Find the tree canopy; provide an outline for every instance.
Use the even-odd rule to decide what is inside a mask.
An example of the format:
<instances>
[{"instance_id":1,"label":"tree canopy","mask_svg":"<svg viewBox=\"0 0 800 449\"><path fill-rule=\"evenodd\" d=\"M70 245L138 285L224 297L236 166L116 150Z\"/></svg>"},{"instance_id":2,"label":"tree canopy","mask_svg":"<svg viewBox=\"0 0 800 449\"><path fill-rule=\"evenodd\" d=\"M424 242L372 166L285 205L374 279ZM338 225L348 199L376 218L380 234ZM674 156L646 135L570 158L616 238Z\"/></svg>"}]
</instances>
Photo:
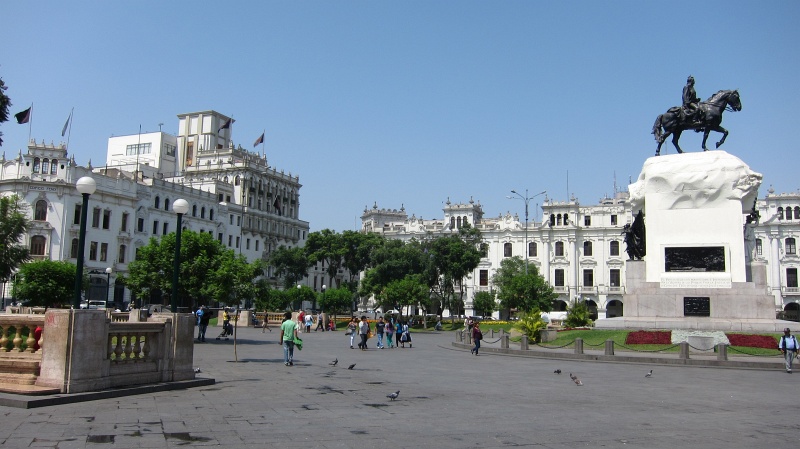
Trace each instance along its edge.
<instances>
[{"instance_id":1,"label":"tree canopy","mask_svg":"<svg viewBox=\"0 0 800 449\"><path fill-rule=\"evenodd\" d=\"M302 278L307 276L308 269L311 265L306 254L304 249L300 247L289 248L284 246L281 246L270 254L269 264L275 268L275 275L282 279L282 286L287 289L294 287Z\"/></svg>"},{"instance_id":2,"label":"tree canopy","mask_svg":"<svg viewBox=\"0 0 800 449\"><path fill-rule=\"evenodd\" d=\"M537 309L548 313L552 308L552 303L558 296L551 287L539 273L538 269L534 264L529 264L527 270L529 274L525 274L525 263L519 256L502 259L500 267L493 276L493 284L498 290L498 297L501 307L507 310L516 309L527 312Z\"/></svg>"},{"instance_id":3,"label":"tree canopy","mask_svg":"<svg viewBox=\"0 0 800 449\"><path fill-rule=\"evenodd\" d=\"M26 263L21 265L13 289L12 295L27 305L32 306L56 307L72 303L74 293L76 270L76 265L68 261L39 260ZM84 285L88 285L88 277L84 274Z\"/></svg>"},{"instance_id":4,"label":"tree canopy","mask_svg":"<svg viewBox=\"0 0 800 449\"><path fill-rule=\"evenodd\" d=\"M17 195L0 197L0 280L8 280L13 272L24 262L29 259L29 249L19 243L31 224L26 215L27 204L21 201ZM72 284L74 287L74 278Z\"/></svg>"}]
</instances>

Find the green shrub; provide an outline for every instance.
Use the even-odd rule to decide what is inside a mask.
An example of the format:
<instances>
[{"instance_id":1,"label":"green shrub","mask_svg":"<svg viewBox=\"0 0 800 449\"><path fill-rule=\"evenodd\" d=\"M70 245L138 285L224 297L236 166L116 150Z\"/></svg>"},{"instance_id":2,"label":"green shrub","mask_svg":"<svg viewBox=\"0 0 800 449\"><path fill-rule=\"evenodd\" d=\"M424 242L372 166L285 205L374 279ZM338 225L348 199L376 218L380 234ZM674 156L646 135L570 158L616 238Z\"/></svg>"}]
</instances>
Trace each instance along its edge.
<instances>
[{"instance_id":1,"label":"green shrub","mask_svg":"<svg viewBox=\"0 0 800 449\"><path fill-rule=\"evenodd\" d=\"M547 324L542 318L541 313L538 309L534 309L529 312L520 314L519 319L514 325L513 328L519 331L523 334L527 336L530 341L540 342L540 333L539 331L546 328Z\"/></svg>"},{"instance_id":2,"label":"green shrub","mask_svg":"<svg viewBox=\"0 0 800 449\"><path fill-rule=\"evenodd\" d=\"M591 326L593 322L590 318L590 312L588 307L584 301L574 301L568 306L566 318L564 321L564 326L570 328L584 327Z\"/></svg>"}]
</instances>

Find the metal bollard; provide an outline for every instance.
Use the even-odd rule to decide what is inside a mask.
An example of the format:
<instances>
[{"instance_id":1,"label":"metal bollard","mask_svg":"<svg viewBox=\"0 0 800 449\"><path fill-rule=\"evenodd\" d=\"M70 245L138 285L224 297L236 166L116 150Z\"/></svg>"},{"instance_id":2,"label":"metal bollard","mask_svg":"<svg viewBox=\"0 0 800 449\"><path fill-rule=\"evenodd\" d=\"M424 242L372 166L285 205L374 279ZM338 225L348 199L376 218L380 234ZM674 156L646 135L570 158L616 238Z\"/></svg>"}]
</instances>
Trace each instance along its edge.
<instances>
[{"instance_id":1,"label":"metal bollard","mask_svg":"<svg viewBox=\"0 0 800 449\"><path fill-rule=\"evenodd\" d=\"M525 351L529 349L528 341L528 337L526 335L522 335L524 336L521 336L520 347L521 350Z\"/></svg>"},{"instance_id":2,"label":"metal bollard","mask_svg":"<svg viewBox=\"0 0 800 449\"><path fill-rule=\"evenodd\" d=\"M721 343L717 345L717 360L723 361L727 361L728 359L727 353L728 351L728 345L723 343Z\"/></svg>"},{"instance_id":3,"label":"metal bollard","mask_svg":"<svg viewBox=\"0 0 800 449\"><path fill-rule=\"evenodd\" d=\"M605 341L605 355L609 356L613 356L614 354L614 341L610 339L609 339Z\"/></svg>"},{"instance_id":4,"label":"metal bollard","mask_svg":"<svg viewBox=\"0 0 800 449\"><path fill-rule=\"evenodd\" d=\"M583 354L583 339L581 338L576 338L575 341L574 345L575 349L575 354Z\"/></svg>"},{"instance_id":5,"label":"metal bollard","mask_svg":"<svg viewBox=\"0 0 800 449\"><path fill-rule=\"evenodd\" d=\"M684 341L680 343L680 354L679 358L682 359L689 359L689 343L685 341Z\"/></svg>"},{"instance_id":6,"label":"metal bollard","mask_svg":"<svg viewBox=\"0 0 800 449\"><path fill-rule=\"evenodd\" d=\"M506 334L502 334L504 335L501 335L501 349L507 349L509 348L509 344L510 336Z\"/></svg>"}]
</instances>

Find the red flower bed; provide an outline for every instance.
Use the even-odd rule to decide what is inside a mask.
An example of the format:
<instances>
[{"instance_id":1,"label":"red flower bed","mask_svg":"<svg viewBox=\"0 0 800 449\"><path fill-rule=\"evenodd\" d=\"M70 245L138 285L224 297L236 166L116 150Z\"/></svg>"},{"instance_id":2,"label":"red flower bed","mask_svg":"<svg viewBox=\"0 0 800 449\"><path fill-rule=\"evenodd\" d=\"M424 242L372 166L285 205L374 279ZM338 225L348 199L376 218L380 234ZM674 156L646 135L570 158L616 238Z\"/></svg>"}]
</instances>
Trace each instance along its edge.
<instances>
[{"instance_id":1,"label":"red flower bed","mask_svg":"<svg viewBox=\"0 0 800 449\"><path fill-rule=\"evenodd\" d=\"M626 338L625 345L641 344L671 344L671 331L635 331L629 333Z\"/></svg>"},{"instance_id":2,"label":"red flower bed","mask_svg":"<svg viewBox=\"0 0 800 449\"><path fill-rule=\"evenodd\" d=\"M731 334L725 333L730 342L730 346L752 347L756 348L775 349L778 347L778 342L774 337L765 335L741 334Z\"/></svg>"}]
</instances>

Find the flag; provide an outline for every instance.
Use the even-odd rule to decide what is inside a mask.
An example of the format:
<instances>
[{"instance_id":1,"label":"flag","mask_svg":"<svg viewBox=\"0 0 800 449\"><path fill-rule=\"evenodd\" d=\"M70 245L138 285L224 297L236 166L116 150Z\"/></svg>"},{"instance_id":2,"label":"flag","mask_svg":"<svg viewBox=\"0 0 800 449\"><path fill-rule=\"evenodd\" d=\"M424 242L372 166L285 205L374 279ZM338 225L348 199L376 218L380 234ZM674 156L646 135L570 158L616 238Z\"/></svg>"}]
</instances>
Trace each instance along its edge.
<instances>
[{"instance_id":1,"label":"flag","mask_svg":"<svg viewBox=\"0 0 800 449\"><path fill-rule=\"evenodd\" d=\"M62 129L62 137L65 136L67 130L70 122L71 121L72 111L69 116Z\"/></svg>"},{"instance_id":2,"label":"flag","mask_svg":"<svg viewBox=\"0 0 800 449\"><path fill-rule=\"evenodd\" d=\"M265 134L263 132L262 134L254 143L254 147L257 147L258 145L263 143L264 141Z\"/></svg>"},{"instance_id":3,"label":"flag","mask_svg":"<svg viewBox=\"0 0 800 449\"><path fill-rule=\"evenodd\" d=\"M15 115L16 121L17 119L18 124L24 124L29 122L31 115L31 113L32 107L29 108L16 114Z\"/></svg>"},{"instance_id":4,"label":"flag","mask_svg":"<svg viewBox=\"0 0 800 449\"><path fill-rule=\"evenodd\" d=\"M280 201L280 197L276 197L275 202L274 200L273 206L276 210L276 212L279 216L282 215L280 207L281 207Z\"/></svg>"},{"instance_id":5,"label":"flag","mask_svg":"<svg viewBox=\"0 0 800 449\"><path fill-rule=\"evenodd\" d=\"M231 118L229 118L225 123L223 126L218 129L218 134L221 130L225 129L229 129L231 124L235 121Z\"/></svg>"}]
</instances>

